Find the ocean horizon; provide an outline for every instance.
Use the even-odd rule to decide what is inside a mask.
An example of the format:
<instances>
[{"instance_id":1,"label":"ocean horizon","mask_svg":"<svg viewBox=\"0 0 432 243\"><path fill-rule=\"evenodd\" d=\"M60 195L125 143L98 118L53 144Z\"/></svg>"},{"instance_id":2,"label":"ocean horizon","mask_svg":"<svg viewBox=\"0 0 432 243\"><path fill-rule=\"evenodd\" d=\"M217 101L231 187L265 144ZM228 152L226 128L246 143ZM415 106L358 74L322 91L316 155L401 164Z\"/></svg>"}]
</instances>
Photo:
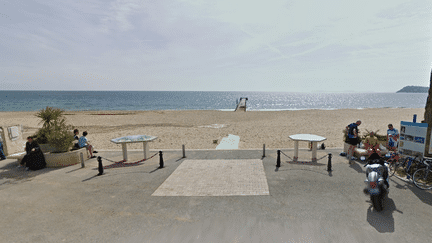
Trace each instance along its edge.
<instances>
[{"instance_id":1,"label":"ocean horizon","mask_svg":"<svg viewBox=\"0 0 432 243\"><path fill-rule=\"evenodd\" d=\"M49 106L71 111L123 110L211 110L232 111L241 97L247 97L247 111L270 111L293 110L324 109L322 110L347 109L386 108L424 108L428 94L424 93L311 93L267 92L244 92L234 91L230 92L218 91L0 91L0 111L37 111Z\"/></svg>"}]
</instances>

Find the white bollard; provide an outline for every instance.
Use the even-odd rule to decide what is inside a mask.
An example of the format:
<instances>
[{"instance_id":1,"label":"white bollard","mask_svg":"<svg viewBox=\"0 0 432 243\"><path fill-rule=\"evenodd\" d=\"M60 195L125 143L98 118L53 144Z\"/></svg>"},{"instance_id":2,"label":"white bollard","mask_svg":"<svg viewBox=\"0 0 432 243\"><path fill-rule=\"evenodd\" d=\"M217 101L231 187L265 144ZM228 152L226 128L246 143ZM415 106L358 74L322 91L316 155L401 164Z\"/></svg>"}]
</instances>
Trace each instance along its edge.
<instances>
[{"instance_id":1,"label":"white bollard","mask_svg":"<svg viewBox=\"0 0 432 243\"><path fill-rule=\"evenodd\" d=\"M81 168L84 168L85 166L84 162L84 158L83 153L80 153L81 164Z\"/></svg>"}]
</instances>

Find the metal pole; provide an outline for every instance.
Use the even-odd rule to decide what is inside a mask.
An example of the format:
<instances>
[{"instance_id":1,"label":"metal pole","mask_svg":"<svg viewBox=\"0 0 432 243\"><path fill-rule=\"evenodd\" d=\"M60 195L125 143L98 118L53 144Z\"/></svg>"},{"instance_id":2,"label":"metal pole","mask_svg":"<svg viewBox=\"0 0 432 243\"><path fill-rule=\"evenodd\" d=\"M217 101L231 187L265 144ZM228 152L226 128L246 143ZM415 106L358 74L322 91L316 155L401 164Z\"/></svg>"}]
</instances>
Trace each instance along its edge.
<instances>
[{"instance_id":1,"label":"metal pole","mask_svg":"<svg viewBox=\"0 0 432 243\"><path fill-rule=\"evenodd\" d=\"M281 152L280 150L277 150L277 163L276 167L280 167L280 162L281 164L280 160L280 156Z\"/></svg>"},{"instance_id":2,"label":"metal pole","mask_svg":"<svg viewBox=\"0 0 432 243\"><path fill-rule=\"evenodd\" d=\"M84 162L84 158L83 153L80 153L81 167L82 168L86 167L85 166Z\"/></svg>"},{"instance_id":3,"label":"metal pole","mask_svg":"<svg viewBox=\"0 0 432 243\"><path fill-rule=\"evenodd\" d=\"M162 153L162 151L159 151L160 161L160 167L158 168L164 168L164 163Z\"/></svg>"},{"instance_id":4,"label":"metal pole","mask_svg":"<svg viewBox=\"0 0 432 243\"><path fill-rule=\"evenodd\" d=\"M265 157L265 144L263 144L263 157Z\"/></svg>"},{"instance_id":5,"label":"metal pole","mask_svg":"<svg viewBox=\"0 0 432 243\"><path fill-rule=\"evenodd\" d=\"M328 162L327 171L332 171L332 167L331 162L332 155L330 152L328 155Z\"/></svg>"},{"instance_id":6,"label":"metal pole","mask_svg":"<svg viewBox=\"0 0 432 243\"><path fill-rule=\"evenodd\" d=\"M183 143L182 148L183 154L183 158L186 158L185 151L185 146Z\"/></svg>"},{"instance_id":7,"label":"metal pole","mask_svg":"<svg viewBox=\"0 0 432 243\"><path fill-rule=\"evenodd\" d=\"M104 171L102 163L102 159L99 155L97 158L98 164L98 169L99 173L98 176L103 175L103 171Z\"/></svg>"}]
</instances>

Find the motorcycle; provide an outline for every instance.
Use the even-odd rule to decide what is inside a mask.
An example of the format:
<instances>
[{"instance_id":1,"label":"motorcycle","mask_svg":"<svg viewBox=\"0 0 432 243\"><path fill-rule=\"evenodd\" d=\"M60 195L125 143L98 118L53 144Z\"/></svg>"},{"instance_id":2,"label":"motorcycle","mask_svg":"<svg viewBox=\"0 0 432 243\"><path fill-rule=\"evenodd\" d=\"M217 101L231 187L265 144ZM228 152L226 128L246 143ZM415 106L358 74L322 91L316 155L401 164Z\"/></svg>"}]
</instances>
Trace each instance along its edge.
<instances>
[{"instance_id":1,"label":"motorcycle","mask_svg":"<svg viewBox=\"0 0 432 243\"><path fill-rule=\"evenodd\" d=\"M388 195L389 191L388 176L388 165L377 153L373 153L368 159L364 167L366 167L366 179L365 181L366 187L363 192L367 195L370 195L370 197L373 207L376 211L383 211L383 204L384 198Z\"/></svg>"}]
</instances>

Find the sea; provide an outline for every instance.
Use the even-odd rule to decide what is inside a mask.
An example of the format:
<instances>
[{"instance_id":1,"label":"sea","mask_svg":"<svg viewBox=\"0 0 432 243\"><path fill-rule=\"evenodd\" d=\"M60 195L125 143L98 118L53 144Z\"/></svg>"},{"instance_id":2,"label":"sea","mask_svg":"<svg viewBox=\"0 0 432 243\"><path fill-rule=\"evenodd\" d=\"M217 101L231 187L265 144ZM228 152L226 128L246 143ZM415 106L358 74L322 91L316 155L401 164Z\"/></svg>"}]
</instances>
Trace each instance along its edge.
<instances>
[{"instance_id":1,"label":"sea","mask_svg":"<svg viewBox=\"0 0 432 243\"><path fill-rule=\"evenodd\" d=\"M305 110L312 109L321 109L325 110L344 109L387 108L425 108L428 93L301 93L279 92L230 92L172 91L0 91L0 111L38 111L48 106L62 109L66 111L126 110L210 110L233 111L241 97L247 97L247 111L254 111Z\"/></svg>"}]
</instances>

